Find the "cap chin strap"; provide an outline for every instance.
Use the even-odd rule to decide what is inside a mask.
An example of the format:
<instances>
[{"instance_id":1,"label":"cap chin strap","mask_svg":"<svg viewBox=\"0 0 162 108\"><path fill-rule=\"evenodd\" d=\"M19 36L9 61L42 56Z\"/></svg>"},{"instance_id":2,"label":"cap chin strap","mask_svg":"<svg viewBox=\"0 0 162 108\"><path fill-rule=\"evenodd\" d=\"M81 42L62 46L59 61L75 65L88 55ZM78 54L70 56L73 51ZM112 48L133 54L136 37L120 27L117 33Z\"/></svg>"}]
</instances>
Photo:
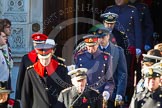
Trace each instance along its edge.
<instances>
[{"instance_id":1,"label":"cap chin strap","mask_svg":"<svg viewBox=\"0 0 162 108\"><path fill-rule=\"evenodd\" d=\"M42 55L38 54L38 58L44 59L48 58L53 54L51 53L50 53L46 55Z\"/></svg>"}]
</instances>

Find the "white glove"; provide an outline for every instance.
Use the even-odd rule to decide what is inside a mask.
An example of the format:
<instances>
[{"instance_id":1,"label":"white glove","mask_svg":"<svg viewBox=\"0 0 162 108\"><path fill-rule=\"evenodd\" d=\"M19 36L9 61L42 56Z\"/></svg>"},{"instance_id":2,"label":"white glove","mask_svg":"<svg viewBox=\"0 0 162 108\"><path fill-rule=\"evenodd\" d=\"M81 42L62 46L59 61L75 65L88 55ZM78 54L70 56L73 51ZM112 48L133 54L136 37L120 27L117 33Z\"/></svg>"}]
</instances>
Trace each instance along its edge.
<instances>
[{"instance_id":1,"label":"white glove","mask_svg":"<svg viewBox=\"0 0 162 108\"><path fill-rule=\"evenodd\" d=\"M137 48L136 49L136 54L137 56L141 55L141 49Z\"/></svg>"},{"instance_id":2,"label":"white glove","mask_svg":"<svg viewBox=\"0 0 162 108\"><path fill-rule=\"evenodd\" d=\"M122 96L120 95L116 95L116 96L115 100L122 101Z\"/></svg>"},{"instance_id":3,"label":"white glove","mask_svg":"<svg viewBox=\"0 0 162 108\"><path fill-rule=\"evenodd\" d=\"M124 101L122 101L122 96L120 95L116 95L115 101L114 104L115 107L120 106L124 104Z\"/></svg>"},{"instance_id":4,"label":"white glove","mask_svg":"<svg viewBox=\"0 0 162 108\"><path fill-rule=\"evenodd\" d=\"M103 99L107 101L109 99L110 95L111 94L107 91L105 91L102 93Z\"/></svg>"}]
</instances>

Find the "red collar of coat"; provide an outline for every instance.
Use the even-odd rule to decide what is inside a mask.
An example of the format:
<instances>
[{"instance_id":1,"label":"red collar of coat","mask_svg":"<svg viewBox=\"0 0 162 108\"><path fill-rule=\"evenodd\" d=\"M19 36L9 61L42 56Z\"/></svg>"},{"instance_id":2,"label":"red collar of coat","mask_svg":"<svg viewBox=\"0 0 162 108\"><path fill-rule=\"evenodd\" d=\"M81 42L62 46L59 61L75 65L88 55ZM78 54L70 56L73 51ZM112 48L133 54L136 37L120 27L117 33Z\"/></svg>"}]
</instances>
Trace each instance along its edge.
<instances>
[{"instance_id":1,"label":"red collar of coat","mask_svg":"<svg viewBox=\"0 0 162 108\"><path fill-rule=\"evenodd\" d=\"M38 59L38 63L37 61L34 65L34 69L37 73L39 76L44 77L44 72L45 68L46 68L48 76L49 76L54 73L58 66L58 62L53 59L52 59L49 65L45 67L43 66L42 65Z\"/></svg>"},{"instance_id":2,"label":"red collar of coat","mask_svg":"<svg viewBox=\"0 0 162 108\"><path fill-rule=\"evenodd\" d=\"M35 63L37 59L37 54L35 50L33 50L28 53L28 57L32 63Z\"/></svg>"}]
</instances>

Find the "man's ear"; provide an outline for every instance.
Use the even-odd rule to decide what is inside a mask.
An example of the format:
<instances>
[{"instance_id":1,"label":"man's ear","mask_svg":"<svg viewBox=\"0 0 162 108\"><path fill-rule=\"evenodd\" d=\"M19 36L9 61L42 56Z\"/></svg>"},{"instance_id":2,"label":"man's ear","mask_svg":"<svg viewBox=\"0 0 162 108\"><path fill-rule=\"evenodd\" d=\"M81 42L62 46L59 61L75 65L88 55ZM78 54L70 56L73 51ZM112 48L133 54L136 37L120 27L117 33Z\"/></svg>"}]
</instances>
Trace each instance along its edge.
<instances>
[{"instance_id":1,"label":"man's ear","mask_svg":"<svg viewBox=\"0 0 162 108\"><path fill-rule=\"evenodd\" d=\"M52 55L54 55L54 54L56 50L56 49L55 47L52 51Z\"/></svg>"}]
</instances>

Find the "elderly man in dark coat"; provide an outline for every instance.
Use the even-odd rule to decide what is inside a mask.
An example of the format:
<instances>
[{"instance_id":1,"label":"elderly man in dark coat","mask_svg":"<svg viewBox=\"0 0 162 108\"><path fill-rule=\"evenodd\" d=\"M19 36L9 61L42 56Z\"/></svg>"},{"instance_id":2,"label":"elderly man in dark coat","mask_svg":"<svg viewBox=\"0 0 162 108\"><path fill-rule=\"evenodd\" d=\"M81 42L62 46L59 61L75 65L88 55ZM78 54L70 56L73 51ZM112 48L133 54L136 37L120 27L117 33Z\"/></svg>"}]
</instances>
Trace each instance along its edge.
<instances>
[{"instance_id":1,"label":"elderly man in dark coat","mask_svg":"<svg viewBox=\"0 0 162 108\"><path fill-rule=\"evenodd\" d=\"M71 79L73 86L63 90L60 94L58 100L58 104L57 102L56 108L101 108L102 106L101 101L102 103L102 96L98 94L100 93L93 89L92 89L87 86L86 87L87 81L87 74L86 76L87 69L85 68L80 68L72 70L68 73L71 77Z\"/></svg>"}]
</instances>

